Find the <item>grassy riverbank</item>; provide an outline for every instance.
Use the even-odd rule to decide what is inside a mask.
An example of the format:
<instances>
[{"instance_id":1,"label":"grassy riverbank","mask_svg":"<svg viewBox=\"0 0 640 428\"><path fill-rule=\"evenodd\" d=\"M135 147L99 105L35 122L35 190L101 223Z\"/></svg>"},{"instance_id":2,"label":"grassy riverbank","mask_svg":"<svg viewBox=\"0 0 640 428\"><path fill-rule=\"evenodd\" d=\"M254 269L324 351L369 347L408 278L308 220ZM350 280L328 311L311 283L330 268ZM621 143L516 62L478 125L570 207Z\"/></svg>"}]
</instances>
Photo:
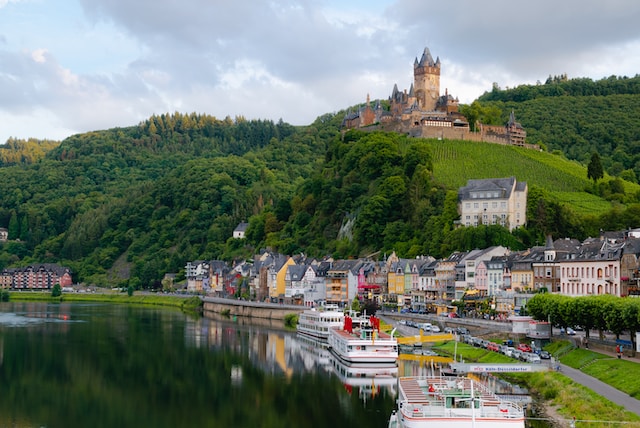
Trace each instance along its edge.
<instances>
[{"instance_id":1,"label":"grassy riverbank","mask_svg":"<svg viewBox=\"0 0 640 428\"><path fill-rule=\"evenodd\" d=\"M134 294L131 296L125 293L64 293L58 297L52 297L51 293L27 292L11 292L9 297L10 301L33 301L56 302L97 302L121 304L133 304L172 307L187 311L197 312L201 311L203 303L198 296L186 297L158 294Z\"/></svg>"},{"instance_id":2,"label":"grassy riverbank","mask_svg":"<svg viewBox=\"0 0 640 428\"><path fill-rule=\"evenodd\" d=\"M618 426L607 421L623 422L625 427L640 427L640 417L627 411L622 407L597 394L560 373L550 371L546 372L502 374L503 378L526 386L529 390L543 399L546 405L549 416L569 420L575 416L579 421L596 421L583 425L592 428ZM468 361L488 363L514 362L514 360L503 355L494 352L464 344L458 343L456 352L458 357ZM629 369L626 376L612 382L607 379L602 379L616 388L627 392L623 386L637 384L638 364L622 360L602 359L609 362L614 371ZM562 362L569 365L569 361L583 361L583 350L576 349L565 354L562 358ZM438 352L454 356L454 342L449 342L436 347ZM634 365L633 369L627 364ZM585 373L592 374L585 369Z\"/></svg>"},{"instance_id":3,"label":"grassy riverbank","mask_svg":"<svg viewBox=\"0 0 640 428\"><path fill-rule=\"evenodd\" d=\"M560 358L562 363L579 370L637 399L640 399L640 366L637 362L624 359L618 359L614 357L585 349L577 349Z\"/></svg>"}]
</instances>

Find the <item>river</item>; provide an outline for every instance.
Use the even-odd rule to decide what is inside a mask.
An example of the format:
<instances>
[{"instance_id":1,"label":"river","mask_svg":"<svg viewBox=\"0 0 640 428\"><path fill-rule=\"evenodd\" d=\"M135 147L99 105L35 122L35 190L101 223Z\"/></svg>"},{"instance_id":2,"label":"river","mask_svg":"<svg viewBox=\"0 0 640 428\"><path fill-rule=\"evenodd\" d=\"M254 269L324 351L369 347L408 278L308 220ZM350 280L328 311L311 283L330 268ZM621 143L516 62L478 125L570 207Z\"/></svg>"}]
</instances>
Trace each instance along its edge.
<instances>
[{"instance_id":1,"label":"river","mask_svg":"<svg viewBox=\"0 0 640 428\"><path fill-rule=\"evenodd\" d=\"M112 428L143 427L166 428L187 427L385 427L394 405L397 375L420 375L427 365L419 359L400 361L397 367L382 367L375 373L354 373L336 363L328 353L278 325L254 320L198 317L170 309L103 304L11 302L0 304L0 427L28 428L33 427L107 427Z\"/></svg>"}]
</instances>

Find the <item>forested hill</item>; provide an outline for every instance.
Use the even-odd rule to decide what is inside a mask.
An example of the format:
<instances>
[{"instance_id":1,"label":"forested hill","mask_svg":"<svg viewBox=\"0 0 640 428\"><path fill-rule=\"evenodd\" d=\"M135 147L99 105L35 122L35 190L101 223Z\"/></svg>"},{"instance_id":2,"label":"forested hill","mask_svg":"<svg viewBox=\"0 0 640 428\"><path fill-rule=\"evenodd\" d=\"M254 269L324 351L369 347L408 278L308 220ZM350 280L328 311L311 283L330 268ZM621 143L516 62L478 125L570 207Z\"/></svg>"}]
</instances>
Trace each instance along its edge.
<instances>
[{"instance_id":1,"label":"forested hill","mask_svg":"<svg viewBox=\"0 0 640 428\"><path fill-rule=\"evenodd\" d=\"M485 106L495 106L503 112L503 121L506 121L509 113L514 110L518 121L523 125L527 132L527 140L531 143L540 143L550 151L559 151L569 158L587 164L593 152L600 154L605 170L610 174L634 181L640 178L640 76L631 77L612 77L595 81L587 78L569 79L565 76L550 77L544 84L534 85L524 85L504 90L497 87L481 96L477 102Z\"/></svg>"},{"instance_id":2,"label":"forested hill","mask_svg":"<svg viewBox=\"0 0 640 428\"><path fill-rule=\"evenodd\" d=\"M325 117L306 127L296 128L283 122L248 121L241 118L220 120L210 116L173 114L153 117L136 126L79 134L66 139L39 162L0 168L0 227L8 228L10 241L2 246L0 253L0 268L37 262L59 262L71 266L78 280L99 283L133 277L135 286L152 284L160 280L165 272L180 272L188 260L222 258L230 259L244 249L227 247L226 242L236 225L269 206L285 221L290 199L298 183L310 176L324 156L326 141L336 135L341 118Z\"/></svg>"},{"instance_id":3,"label":"forested hill","mask_svg":"<svg viewBox=\"0 0 640 428\"><path fill-rule=\"evenodd\" d=\"M639 153L628 133L638 132L637 94L624 95L536 97L522 102L493 100L475 103L497 106L506 118L512 107L530 135L547 146L585 160L595 148L603 155L605 137L617 141L605 166L613 173L613 158L624 164L626 181L607 175L596 184L587 179L586 167L556 154L482 143L412 139L402 135L377 132L339 132L345 111L321 116L309 126L295 127L282 121L227 119L195 114L165 114L152 117L135 126L73 135L57 145L42 145L38 157L18 156L19 151L28 152L34 146L5 145L11 162L3 162L0 173L0 227L8 228L10 241L0 245L0 268L46 262L60 263L72 268L77 281L105 285L158 286L165 272L183 272L187 260L248 258L264 247L288 254L304 253L311 256L353 257L395 251L403 258L425 254L444 258L454 251L502 244L516 250L543 243L545 235L583 239L604 230L616 230L640 225L640 187L635 182L634 165L626 167ZM529 184L529 225L512 234L500 226L455 229L457 188L472 178L514 177ZM232 232L238 223L249 221L246 240L231 239ZM634 125L616 134L621 116ZM573 123L575 136L569 145L567 125ZM618 99L625 102L625 108L614 108Z\"/></svg>"}]
</instances>

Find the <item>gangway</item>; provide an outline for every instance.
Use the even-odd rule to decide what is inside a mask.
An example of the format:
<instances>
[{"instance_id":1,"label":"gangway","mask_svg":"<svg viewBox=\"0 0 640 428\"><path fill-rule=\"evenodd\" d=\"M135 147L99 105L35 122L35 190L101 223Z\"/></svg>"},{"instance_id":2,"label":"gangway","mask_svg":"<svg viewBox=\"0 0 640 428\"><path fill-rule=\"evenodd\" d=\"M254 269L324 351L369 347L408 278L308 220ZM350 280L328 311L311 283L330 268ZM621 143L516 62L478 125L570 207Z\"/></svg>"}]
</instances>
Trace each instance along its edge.
<instances>
[{"instance_id":1,"label":"gangway","mask_svg":"<svg viewBox=\"0 0 640 428\"><path fill-rule=\"evenodd\" d=\"M397 338L397 343L400 345L414 345L424 343L444 342L453 340L453 335L449 333L444 334L440 334L424 335L422 329L419 335L410 336Z\"/></svg>"},{"instance_id":2,"label":"gangway","mask_svg":"<svg viewBox=\"0 0 640 428\"><path fill-rule=\"evenodd\" d=\"M532 372L547 371L551 369L548 366L544 364L511 363L485 363L487 364L479 363L452 363L450 366L455 373L496 373L519 372Z\"/></svg>"},{"instance_id":3,"label":"gangway","mask_svg":"<svg viewBox=\"0 0 640 428\"><path fill-rule=\"evenodd\" d=\"M435 355L422 355L399 353L398 359L402 361L408 361L427 362L437 364L448 364L452 362L452 360L450 357L446 357Z\"/></svg>"}]
</instances>

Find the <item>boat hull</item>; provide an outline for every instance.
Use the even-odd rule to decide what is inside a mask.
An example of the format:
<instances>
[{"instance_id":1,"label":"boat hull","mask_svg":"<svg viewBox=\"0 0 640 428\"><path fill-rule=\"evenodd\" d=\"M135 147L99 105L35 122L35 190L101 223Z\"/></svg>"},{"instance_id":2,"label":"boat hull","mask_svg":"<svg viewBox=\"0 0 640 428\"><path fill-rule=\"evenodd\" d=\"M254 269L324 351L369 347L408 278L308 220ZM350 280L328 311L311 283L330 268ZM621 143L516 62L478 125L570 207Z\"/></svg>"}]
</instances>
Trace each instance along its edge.
<instances>
[{"instance_id":1,"label":"boat hull","mask_svg":"<svg viewBox=\"0 0 640 428\"><path fill-rule=\"evenodd\" d=\"M339 328L331 328L329 338L329 346L331 351L334 356L346 364L395 364L398 358L398 350L397 341L392 337L383 333L372 335L361 336L347 332Z\"/></svg>"},{"instance_id":2,"label":"boat hull","mask_svg":"<svg viewBox=\"0 0 640 428\"><path fill-rule=\"evenodd\" d=\"M457 417L453 418L449 417L445 418L409 418L403 417L401 413L397 413L391 417L396 419L390 422L388 427L407 428L490 428L498 427L501 428L524 428L524 418L513 419L493 418L487 418Z\"/></svg>"}]
</instances>

